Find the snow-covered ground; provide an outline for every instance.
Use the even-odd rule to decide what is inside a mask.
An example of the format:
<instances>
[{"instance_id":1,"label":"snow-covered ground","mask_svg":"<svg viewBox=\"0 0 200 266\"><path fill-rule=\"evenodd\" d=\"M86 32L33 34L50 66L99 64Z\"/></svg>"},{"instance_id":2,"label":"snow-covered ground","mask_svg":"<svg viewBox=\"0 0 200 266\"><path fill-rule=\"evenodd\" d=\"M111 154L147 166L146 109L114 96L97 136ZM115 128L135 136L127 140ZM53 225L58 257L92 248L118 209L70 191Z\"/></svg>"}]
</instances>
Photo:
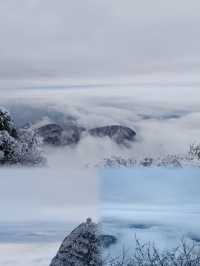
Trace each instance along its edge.
<instances>
[{"instance_id":1,"label":"snow-covered ground","mask_svg":"<svg viewBox=\"0 0 200 266\"><path fill-rule=\"evenodd\" d=\"M113 246L106 252L114 255L122 253L124 247L127 252L132 252L135 244L135 239L139 240L143 243L150 242L154 243L161 250L174 248L179 244L183 237L189 241L195 240L196 242L200 242L200 227L199 223L200 217L199 173L197 169L188 168L180 170L174 169L161 169L156 168L152 169L129 169L107 170L102 173L102 204L101 208L102 220L102 227L104 232L117 236L118 240L118 244Z\"/></svg>"}]
</instances>

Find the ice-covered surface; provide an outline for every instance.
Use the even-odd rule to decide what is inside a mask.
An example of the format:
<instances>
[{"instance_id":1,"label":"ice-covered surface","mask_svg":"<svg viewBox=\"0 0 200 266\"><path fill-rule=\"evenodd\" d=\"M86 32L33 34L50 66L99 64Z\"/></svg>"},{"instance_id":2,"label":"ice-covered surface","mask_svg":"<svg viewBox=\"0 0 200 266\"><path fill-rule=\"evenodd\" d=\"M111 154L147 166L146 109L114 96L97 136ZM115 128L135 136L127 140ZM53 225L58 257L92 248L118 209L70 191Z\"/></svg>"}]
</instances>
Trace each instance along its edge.
<instances>
[{"instance_id":1,"label":"ice-covered surface","mask_svg":"<svg viewBox=\"0 0 200 266\"><path fill-rule=\"evenodd\" d=\"M114 235L118 238L118 244L113 246L106 252L115 255L121 253L124 247L129 253L134 247L136 238L144 242L154 242L159 249L170 249L176 247L183 237L190 241L194 240L200 242L200 227L199 223L200 217L199 173L198 169L187 168L183 169L150 169L146 170L144 169L131 169L105 170L102 174L102 206L101 210L102 216L102 226L104 233L108 232Z\"/></svg>"}]
</instances>

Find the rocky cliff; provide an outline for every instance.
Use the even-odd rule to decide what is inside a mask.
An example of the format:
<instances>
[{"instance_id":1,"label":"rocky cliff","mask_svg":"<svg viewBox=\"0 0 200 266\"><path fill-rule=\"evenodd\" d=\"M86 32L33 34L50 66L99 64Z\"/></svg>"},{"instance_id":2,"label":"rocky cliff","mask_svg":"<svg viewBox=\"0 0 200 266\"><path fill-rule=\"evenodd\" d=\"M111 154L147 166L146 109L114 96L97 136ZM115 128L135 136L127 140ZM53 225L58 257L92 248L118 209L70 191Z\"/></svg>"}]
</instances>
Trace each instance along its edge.
<instances>
[{"instance_id":1,"label":"rocky cliff","mask_svg":"<svg viewBox=\"0 0 200 266\"><path fill-rule=\"evenodd\" d=\"M130 128L124 126L118 125L110 125L88 129L78 126L73 125L63 126L56 124L47 124L37 129L37 133L42 137L45 144L48 144L56 146L69 145L73 145L77 144L80 140L84 132L84 135L88 135L88 134L94 137L107 137L109 138L116 143L120 145L125 145L129 142L131 142L135 141L136 133L135 131Z\"/></svg>"},{"instance_id":2,"label":"rocky cliff","mask_svg":"<svg viewBox=\"0 0 200 266\"><path fill-rule=\"evenodd\" d=\"M93 223L91 219L87 219L87 221L81 224L66 237L60 247L56 255L51 262L50 266L86 266L93 265L98 266L102 265L100 253L100 245L97 224Z\"/></svg>"}]
</instances>

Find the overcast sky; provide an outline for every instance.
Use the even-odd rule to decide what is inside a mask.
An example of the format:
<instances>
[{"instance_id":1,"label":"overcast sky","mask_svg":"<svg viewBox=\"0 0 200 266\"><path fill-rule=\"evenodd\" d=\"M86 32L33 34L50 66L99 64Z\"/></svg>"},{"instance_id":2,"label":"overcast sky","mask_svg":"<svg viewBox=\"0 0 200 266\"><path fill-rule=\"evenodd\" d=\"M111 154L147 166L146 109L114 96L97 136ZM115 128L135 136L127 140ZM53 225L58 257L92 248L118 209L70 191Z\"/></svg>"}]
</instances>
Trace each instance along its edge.
<instances>
[{"instance_id":1,"label":"overcast sky","mask_svg":"<svg viewBox=\"0 0 200 266\"><path fill-rule=\"evenodd\" d=\"M51 162L51 166L42 168L3 168L0 172L0 208L1 210L0 225L2 221L9 221L13 222L18 221L38 221L42 220L49 221L58 221L62 220L69 222L76 221L80 222L85 220L89 216L96 220L98 216L98 210L97 175L95 171L90 171L85 169L81 171L72 169L65 161L65 165L59 161L63 160L60 155L56 155L57 161Z\"/></svg>"},{"instance_id":2,"label":"overcast sky","mask_svg":"<svg viewBox=\"0 0 200 266\"><path fill-rule=\"evenodd\" d=\"M171 0L167 1L155 0L148 1L144 0L58 0L0 0L0 34L1 38L0 47L0 83L2 88L6 81L43 80L57 80L73 78L88 79L98 79L126 77L133 78L138 74L164 73L169 72L196 74L200 67L200 18L199 14L200 4L199 0Z\"/></svg>"}]
</instances>

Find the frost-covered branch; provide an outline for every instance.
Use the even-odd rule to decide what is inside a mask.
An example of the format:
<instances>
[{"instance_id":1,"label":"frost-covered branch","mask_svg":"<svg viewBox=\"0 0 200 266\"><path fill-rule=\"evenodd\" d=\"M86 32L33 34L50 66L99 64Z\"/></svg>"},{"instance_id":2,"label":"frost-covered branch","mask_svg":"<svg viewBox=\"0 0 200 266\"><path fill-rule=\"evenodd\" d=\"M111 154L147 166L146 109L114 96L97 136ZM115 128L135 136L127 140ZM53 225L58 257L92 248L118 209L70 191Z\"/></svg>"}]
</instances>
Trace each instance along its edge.
<instances>
[{"instance_id":1,"label":"frost-covered branch","mask_svg":"<svg viewBox=\"0 0 200 266\"><path fill-rule=\"evenodd\" d=\"M192 244L182 240L179 246L171 251L167 250L162 252L154 245L150 243L146 244L142 244L140 241L136 239L136 246L132 254L133 255L129 255L123 251L121 257L112 258L106 261L104 265L107 266L200 266L200 245L193 243Z\"/></svg>"},{"instance_id":2,"label":"frost-covered branch","mask_svg":"<svg viewBox=\"0 0 200 266\"><path fill-rule=\"evenodd\" d=\"M9 112L3 109L0 109L0 164L15 164L30 165L34 165L39 163L43 163L45 161L42 155L41 144L41 139L35 131L31 129L24 129L18 130L16 129L9 113Z\"/></svg>"}]
</instances>

